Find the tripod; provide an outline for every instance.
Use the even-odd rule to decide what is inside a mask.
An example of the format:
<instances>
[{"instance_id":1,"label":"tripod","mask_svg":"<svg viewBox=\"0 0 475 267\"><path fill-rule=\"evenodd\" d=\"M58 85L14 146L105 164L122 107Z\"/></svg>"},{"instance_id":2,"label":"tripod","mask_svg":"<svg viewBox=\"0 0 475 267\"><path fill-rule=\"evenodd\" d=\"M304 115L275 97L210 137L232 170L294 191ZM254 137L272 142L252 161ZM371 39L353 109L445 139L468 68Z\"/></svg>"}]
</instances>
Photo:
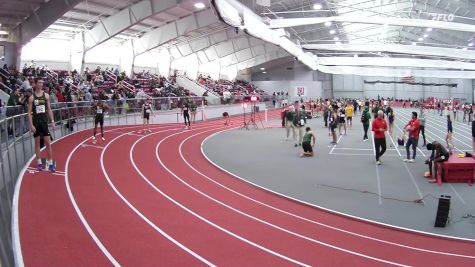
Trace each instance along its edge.
<instances>
[{"instance_id":1,"label":"tripod","mask_svg":"<svg viewBox=\"0 0 475 267\"><path fill-rule=\"evenodd\" d=\"M256 117L257 117L259 121L262 128L265 128L263 124L262 120L259 114L257 113L256 112L256 102L254 101L252 102L251 103L251 112L249 120L246 120L246 114L245 110L247 106L247 103L243 103L242 105L243 109L243 122L241 125L240 129L244 129L249 130L249 126L253 126L255 130L259 128L259 126L256 122Z\"/></svg>"}]
</instances>

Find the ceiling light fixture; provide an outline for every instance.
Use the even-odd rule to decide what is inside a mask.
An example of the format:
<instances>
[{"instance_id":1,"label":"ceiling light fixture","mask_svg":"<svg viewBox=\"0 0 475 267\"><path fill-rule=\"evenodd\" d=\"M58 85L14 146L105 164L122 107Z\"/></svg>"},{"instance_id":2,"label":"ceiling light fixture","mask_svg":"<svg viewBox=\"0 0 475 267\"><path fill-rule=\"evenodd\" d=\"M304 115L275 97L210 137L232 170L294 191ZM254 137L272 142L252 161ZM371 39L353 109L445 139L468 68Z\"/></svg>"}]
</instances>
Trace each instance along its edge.
<instances>
[{"instance_id":1,"label":"ceiling light fixture","mask_svg":"<svg viewBox=\"0 0 475 267\"><path fill-rule=\"evenodd\" d=\"M467 51L467 47L465 47L461 49L465 51L466 49Z\"/></svg>"},{"instance_id":2,"label":"ceiling light fixture","mask_svg":"<svg viewBox=\"0 0 475 267\"><path fill-rule=\"evenodd\" d=\"M321 10L322 9L322 5L319 3L317 3L313 5L313 9L317 10Z\"/></svg>"},{"instance_id":3,"label":"ceiling light fixture","mask_svg":"<svg viewBox=\"0 0 475 267\"><path fill-rule=\"evenodd\" d=\"M199 3L195 3L194 6L194 7L198 9L202 9L206 7L205 4L201 3L203 2L197 2Z\"/></svg>"},{"instance_id":4,"label":"ceiling light fixture","mask_svg":"<svg viewBox=\"0 0 475 267\"><path fill-rule=\"evenodd\" d=\"M417 45L417 43L416 42L412 42L412 45Z\"/></svg>"},{"instance_id":5,"label":"ceiling light fixture","mask_svg":"<svg viewBox=\"0 0 475 267\"><path fill-rule=\"evenodd\" d=\"M336 41L339 41L340 39L340 38L336 36L337 37L332 38Z\"/></svg>"},{"instance_id":6,"label":"ceiling light fixture","mask_svg":"<svg viewBox=\"0 0 475 267\"><path fill-rule=\"evenodd\" d=\"M268 72L264 71L261 73L265 74Z\"/></svg>"},{"instance_id":7,"label":"ceiling light fixture","mask_svg":"<svg viewBox=\"0 0 475 267\"><path fill-rule=\"evenodd\" d=\"M266 69L263 67L261 67L260 70L264 71Z\"/></svg>"},{"instance_id":8,"label":"ceiling light fixture","mask_svg":"<svg viewBox=\"0 0 475 267\"><path fill-rule=\"evenodd\" d=\"M427 28L426 31L428 32L430 32L434 29L430 28Z\"/></svg>"},{"instance_id":9,"label":"ceiling light fixture","mask_svg":"<svg viewBox=\"0 0 475 267\"><path fill-rule=\"evenodd\" d=\"M474 45L474 43L469 43L468 45L469 47L473 47Z\"/></svg>"},{"instance_id":10,"label":"ceiling light fixture","mask_svg":"<svg viewBox=\"0 0 475 267\"><path fill-rule=\"evenodd\" d=\"M428 34L424 34L424 38L426 38L430 36Z\"/></svg>"},{"instance_id":11,"label":"ceiling light fixture","mask_svg":"<svg viewBox=\"0 0 475 267\"><path fill-rule=\"evenodd\" d=\"M342 43L339 41L338 40L335 44L341 45Z\"/></svg>"},{"instance_id":12,"label":"ceiling light fixture","mask_svg":"<svg viewBox=\"0 0 475 267\"><path fill-rule=\"evenodd\" d=\"M330 27L332 24L333 23L328 21L323 24L327 27Z\"/></svg>"},{"instance_id":13,"label":"ceiling light fixture","mask_svg":"<svg viewBox=\"0 0 475 267\"><path fill-rule=\"evenodd\" d=\"M333 29L328 32L331 34L335 34L337 32Z\"/></svg>"},{"instance_id":14,"label":"ceiling light fixture","mask_svg":"<svg viewBox=\"0 0 475 267\"><path fill-rule=\"evenodd\" d=\"M419 42L423 41L423 39L421 36L419 39L418 37L418 41L421 41Z\"/></svg>"}]
</instances>

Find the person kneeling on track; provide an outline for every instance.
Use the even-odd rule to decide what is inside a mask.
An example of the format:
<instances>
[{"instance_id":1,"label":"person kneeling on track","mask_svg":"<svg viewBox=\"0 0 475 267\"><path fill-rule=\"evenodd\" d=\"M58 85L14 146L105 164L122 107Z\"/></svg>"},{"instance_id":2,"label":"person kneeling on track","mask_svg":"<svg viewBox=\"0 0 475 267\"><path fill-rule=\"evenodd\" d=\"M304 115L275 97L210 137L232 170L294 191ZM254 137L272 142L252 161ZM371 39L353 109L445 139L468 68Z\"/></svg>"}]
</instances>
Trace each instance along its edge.
<instances>
[{"instance_id":1,"label":"person kneeling on track","mask_svg":"<svg viewBox=\"0 0 475 267\"><path fill-rule=\"evenodd\" d=\"M223 115L222 113L224 120L224 125L226 125L226 126L230 124L230 118L228 112L223 112Z\"/></svg>"},{"instance_id":2,"label":"person kneeling on track","mask_svg":"<svg viewBox=\"0 0 475 267\"><path fill-rule=\"evenodd\" d=\"M301 157L312 157L314 156L313 147L315 146L316 138L316 137L313 132L312 132L310 127L306 127L306 132L303 138L302 144L303 152L300 156Z\"/></svg>"},{"instance_id":3,"label":"person kneeling on track","mask_svg":"<svg viewBox=\"0 0 475 267\"><path fill-rule=\"evenodd\" d=\"M429 165L429 176L425 177L427 178L433 178L429 181L431 182L436 182L437 175L438 169L438 164L440 164L445 161L449 159L450 155L448 151L443 145L436 141L431 142L433 143L428 143L426 147L427 149L432 151L431 157L424 162ZM442 180L444 181L445 178L443 170L442 173Z\"/></svg>"}]
</instances>

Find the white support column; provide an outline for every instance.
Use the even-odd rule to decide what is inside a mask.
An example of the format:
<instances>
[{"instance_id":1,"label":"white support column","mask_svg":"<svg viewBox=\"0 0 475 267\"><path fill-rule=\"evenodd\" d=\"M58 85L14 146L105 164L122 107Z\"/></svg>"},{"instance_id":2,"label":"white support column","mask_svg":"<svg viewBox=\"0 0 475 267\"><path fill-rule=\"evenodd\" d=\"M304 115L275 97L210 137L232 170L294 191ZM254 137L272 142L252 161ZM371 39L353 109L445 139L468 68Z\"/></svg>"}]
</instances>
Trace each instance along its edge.
<instances>
[{"instance_id":1,"label":"white support column","mask_svg":"<svg viewBox=\"0 0 475 267\"><path fill-rule=\"evenodd\" d=\"M133 47L132 40L131 40L124 42L121 48L121 51L119 69L122 71L129 72L130 77L132 77L133 73L132 72L134 67L135 57L134 53L133 52Z\"/></svg>"},{"instance_id":2,"label":"white support column","mask_svg":"<svg viewBox=\"0 0 475 267\"><path fill-rule=\"evenodd\" d=\"M71 70L76 70L82 73L84 72L85 64L85 55L86 55L84 39L84 32L81 32L75 36L71 43L71 53L70 58Z\"/></svg>"}]
</instances>

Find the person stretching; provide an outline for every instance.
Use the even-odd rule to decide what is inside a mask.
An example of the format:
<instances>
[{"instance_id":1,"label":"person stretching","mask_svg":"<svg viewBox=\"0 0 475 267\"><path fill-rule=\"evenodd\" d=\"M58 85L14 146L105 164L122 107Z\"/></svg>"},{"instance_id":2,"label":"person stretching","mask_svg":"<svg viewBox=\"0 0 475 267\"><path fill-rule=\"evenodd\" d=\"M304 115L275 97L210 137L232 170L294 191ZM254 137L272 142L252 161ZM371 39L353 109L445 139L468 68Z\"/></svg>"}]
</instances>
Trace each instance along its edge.
<instances>
[{"instance_id":1,"label":"person stretching","mask_svg":"<svg viewBox=\"0 0 475 267\"><path fill-rule=\"evenodd\" d=\"M306 127L306 132L303 138L302 144L303 152L300 156L301 157L312 157L314 156L313 147L315 146L316 138L310 127Z\"/></svg>"}]
</instances>

